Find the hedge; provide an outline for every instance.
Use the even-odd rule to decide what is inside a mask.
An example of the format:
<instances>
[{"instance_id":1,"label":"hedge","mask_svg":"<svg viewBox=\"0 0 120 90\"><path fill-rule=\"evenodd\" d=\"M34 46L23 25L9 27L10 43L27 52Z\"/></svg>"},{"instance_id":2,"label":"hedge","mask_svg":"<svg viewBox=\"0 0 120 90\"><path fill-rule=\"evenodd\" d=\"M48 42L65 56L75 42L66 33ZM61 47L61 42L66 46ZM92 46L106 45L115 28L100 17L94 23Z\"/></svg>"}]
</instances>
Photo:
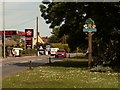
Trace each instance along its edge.
<instances>
[{"instance_id":1,"label":"hedge","mask_svg":"<svg viewBox=\"0 0 120 90\"><path fill-rule=\"evenodd\" d=\"M34 49L26 49L24 50L20 50L20 56L24 56L35 55L36 54L36 50Z\"/></svg>"},{"instance_id":2,"label":"hedge","mask_svg":"<svg viewBox=\"0 0 120 90\"><path fill-rule=\"evenodd\" d=\"M54 48L65 49L68 53L69 49L68 44L56 43L51 43L51 47Z\"/></svg>"}]
</instances>

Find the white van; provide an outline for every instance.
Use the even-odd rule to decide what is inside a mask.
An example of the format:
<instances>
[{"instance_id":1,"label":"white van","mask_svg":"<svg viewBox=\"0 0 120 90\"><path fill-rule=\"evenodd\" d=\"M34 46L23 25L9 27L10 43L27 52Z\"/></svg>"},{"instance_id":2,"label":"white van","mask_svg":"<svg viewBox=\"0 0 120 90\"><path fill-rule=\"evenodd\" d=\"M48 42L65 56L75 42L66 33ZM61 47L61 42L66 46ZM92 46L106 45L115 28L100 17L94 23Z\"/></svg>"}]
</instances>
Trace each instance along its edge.
<instances>
[{"instance_id":1,"label":"white van","mask_svg":"<svg viewBox=\"0 0 120 90\"><path fill-rule=\"evenodd\" d=\"M24 49L20 48L13 48L12 50L12 54L14 51L15 55L13 56L20 56L20 55L19 51Z\"/></svg>"},{"instance_id":2,"label":"white van","mask_svg":"<svg viewBox=\"0 0 120 90\"><path fill-rule=\"evenodd\" d=\"M51 48L50 50L50 54L53 55L55 55L58 49L59 51L59 48L58 48Z\"/></svg>"}]
</instances>

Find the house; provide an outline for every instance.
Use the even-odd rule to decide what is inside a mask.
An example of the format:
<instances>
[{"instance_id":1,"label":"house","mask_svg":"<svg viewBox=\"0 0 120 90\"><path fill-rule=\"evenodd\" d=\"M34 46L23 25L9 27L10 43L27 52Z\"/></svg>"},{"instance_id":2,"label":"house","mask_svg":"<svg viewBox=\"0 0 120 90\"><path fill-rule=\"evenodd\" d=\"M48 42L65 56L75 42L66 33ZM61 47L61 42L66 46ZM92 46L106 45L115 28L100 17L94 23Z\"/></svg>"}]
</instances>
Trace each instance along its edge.
<instances>
[{"instance_id":1,"label":"house","mask_svg":"<svg viewBox=\"0 0 120 90\"><path fill-rule=\"evenodd\" d=\"M38 36L38 43L43 44L45 43L40 36L39 34ZM37 42L37 36L33 37L33 46L35 46Z\"/></svg>"},{"instance_id":2,"label":"house","mask_svg":"<svg viewBox=\"0 0 120 90\"><path fill-rule=\"evenodd\" d=\"M42 41L43 39L44 43L48 43L49 39L48 41L48 37L42 37Z\"/></svg>"}]
</instances>

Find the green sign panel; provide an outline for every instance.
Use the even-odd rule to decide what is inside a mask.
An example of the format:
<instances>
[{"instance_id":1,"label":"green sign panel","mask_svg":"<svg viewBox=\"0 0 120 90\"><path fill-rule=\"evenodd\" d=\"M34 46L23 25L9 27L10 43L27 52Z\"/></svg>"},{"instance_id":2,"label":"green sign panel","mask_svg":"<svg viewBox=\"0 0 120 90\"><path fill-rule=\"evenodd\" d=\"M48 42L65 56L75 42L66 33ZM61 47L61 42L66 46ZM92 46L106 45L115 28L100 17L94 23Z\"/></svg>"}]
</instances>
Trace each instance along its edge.
<instances>
[{"instance_id":1,"label":"green sign panel","mask_svg":"<svg viewBox=\"0 0 120 90\"><path fill-rule=\"evenodd\" d=\"M84 22L87 24L95 24L94 20L93 20L90 18L89 18Z\"/></svg>"},{"instance_id":2,"label":"green sign panel","mask_svg":"<svg viewBox=\"0 0 120 90\"><path fill-rule=\"evenodd\" d=\"M83 28L83 32L96 32L98 30L95 28Z\"/></svg>"},{"instance_id":3,"label":"green sign panel","mask_svg":"<svg viewBox=\"0 0 120 90\"><path fill-rule=\"evenodd\" d=\"M94 20L93 20L90 18L88 18L85 22L84 29L83 27L83 32L96 32L98 30L94 27L96 27Z\"/></svg>"}]
</instances>

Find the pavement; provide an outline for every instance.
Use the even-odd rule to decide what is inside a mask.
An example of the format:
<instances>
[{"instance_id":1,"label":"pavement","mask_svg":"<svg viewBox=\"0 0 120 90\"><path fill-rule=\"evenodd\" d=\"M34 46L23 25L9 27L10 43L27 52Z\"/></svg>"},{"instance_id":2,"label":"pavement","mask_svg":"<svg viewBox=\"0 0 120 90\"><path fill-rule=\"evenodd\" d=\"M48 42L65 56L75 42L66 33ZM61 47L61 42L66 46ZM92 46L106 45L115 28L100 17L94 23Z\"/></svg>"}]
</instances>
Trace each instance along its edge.
<instances>
[{"instance_id":1,"label":"pavement","mask_svg":"<svg viewBox=\"0 0 120 90\"><path fill-rule=\"evenodd\" d=\"M41 56L45 56L43 55L37 56L35 55L31 55L33 56L28 56L16 57L12 56L5 58L1 58L0 56L0 61L5 62L3 61L12 60L18 60L21 59L19 60L29 58L33 59L36 58L40 58ZM75 56L79 56L80 55L84 56L84 54L82 53L73 53L71 54L70 52L70 56L72 57ZM69 54L68 53L68 55L69 55ZM49 56L48 55L48 57L49 57Z\"/></svg>"},{"instance_id":2,"label":"pavement","mask_svg":"<svg viewBox=\"0 0 120 90\"><path fill-rule=\"evenodd\" d=\"M30 59L41 57L39 56L34 55L32 56L28 56L16 57L11 56L11 57L4 58L0 58L2 62L12 60L18 60L32 58Z\"/></svg>"}]
</instances>

